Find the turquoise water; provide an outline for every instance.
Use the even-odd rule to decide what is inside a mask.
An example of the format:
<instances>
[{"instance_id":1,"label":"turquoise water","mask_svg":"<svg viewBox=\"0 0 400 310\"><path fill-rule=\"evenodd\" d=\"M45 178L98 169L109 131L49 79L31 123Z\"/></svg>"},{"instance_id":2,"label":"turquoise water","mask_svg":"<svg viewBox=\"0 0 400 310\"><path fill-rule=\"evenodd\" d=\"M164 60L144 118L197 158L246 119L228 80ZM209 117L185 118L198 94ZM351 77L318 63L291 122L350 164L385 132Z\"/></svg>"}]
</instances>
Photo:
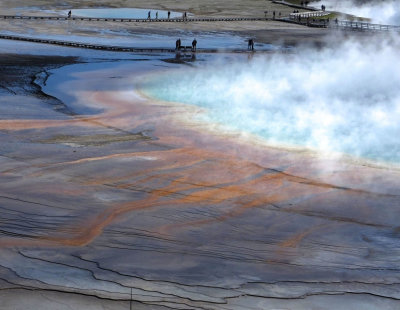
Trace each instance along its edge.
<instances>
[{"instance_id":1,"label":"turquoise water","mask_svg":"<svg viewBox=\"0 0 400 310\"><path fill-rule=\"evenodd\" d=\"M230 128L255 134L272 144L309 148L325 152L337 152L379 161L400 163L400 83L400 74L393 63L399 63L399 57L395 49L380 50L378 56L376 50L366 51L352 46L341 51L307 52L307 57L301 53L289 56L281 55L257 58L250 61L239 61L228 63L217 63L197 68L183 68L154 76L142 84L144 92L159 100L189 104L205 108L204 119L209 122L218 123ZM378 61L379 56L380 65L371 70L370 64Z\"/></svg>"}]
</instances>

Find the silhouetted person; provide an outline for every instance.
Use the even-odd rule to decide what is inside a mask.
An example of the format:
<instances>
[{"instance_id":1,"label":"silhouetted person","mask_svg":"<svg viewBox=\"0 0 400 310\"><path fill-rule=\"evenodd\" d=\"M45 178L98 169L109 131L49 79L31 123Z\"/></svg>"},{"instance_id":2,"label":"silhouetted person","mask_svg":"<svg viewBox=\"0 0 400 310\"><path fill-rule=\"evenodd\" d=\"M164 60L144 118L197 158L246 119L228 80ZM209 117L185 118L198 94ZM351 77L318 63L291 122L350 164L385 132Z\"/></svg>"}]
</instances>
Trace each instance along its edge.
<instances>
[{"instance_id":1,"label":"silhouetted person","mask_svg":"<svg viewBox=\"0 0 400 310\"><path fill-rule=\"evenodd\" d=\"M275 11L273 11L273 19L275 19L275 15L276 15Z\"/></svg>"},{"instance_id":2,"label":"silhouetted person","mask_svg":"<svg viewBox=\"0 0 400 310\"><path fill-rule=\"evenodd\" d=\"M158 19L158 10L156 13L156 19Z\"/></svg>"},{"instance_id":3,"label":"silhouetted person","mask_svg":"<svg viewBox=\"0 0 400 310\"><path fill-rule=\"evenodd\" d=\"M148 11L148 19L151 19L151 11Z\"/></svg>"},{"instance_id":4,"label":"silhouetted person","mask_svg":"<svg viewBox=\"0 0 400 310\"><path fill-rule=\"evenodd\" d=\"M168 19L170 19L171 12L169 10L168 13Z\"/></svg>"},{"instance_id":5,"label":"silhouetted person","mask_svg":"<svg viewBox=\"0 0 400 310\"><path fill-rule=\"evenodd\" d=\"M184 15L184 20L187 20L187 12L185 10Z\"/></svg>"},{"instance_id":6,"label":"silhouetted person","mask_svg":"<svg viewBox=\"0 0 400 310\"><path fill-rule=\"evenodd\" d=\"M254 40L253 39L249 39L248 42L248 50L254 50Z\"/></svg>"},{"instance_id":7,"label":"silhouetted person","mask_svg":"<svg viewBox=\"0 0 400 310\"><path fill-rule=\"evenodd\" d=\"M192 51L196 51L197 45L197 41L195 38L192 42Z\"/></svg>"},{"instance_id":8,"label":"silhouetted person","mask_svg":"<svg viewBox=\"0 0 400 310\"><path fill-rule=\"evenodd\" d=\"M176 50L179 50L181 46L181 42L180 37L177 41L176 39Z\"/></svg>"},{"instance_id":9,"label":"silhouetted person","mask_svg":"<svg viewBox=\"0 0 400 310\"><path fill-rule=\"evenodd\" d=\"M68 18L71 18L72 13L71 9L68 13Z\"/></svg>"}]
</instances>

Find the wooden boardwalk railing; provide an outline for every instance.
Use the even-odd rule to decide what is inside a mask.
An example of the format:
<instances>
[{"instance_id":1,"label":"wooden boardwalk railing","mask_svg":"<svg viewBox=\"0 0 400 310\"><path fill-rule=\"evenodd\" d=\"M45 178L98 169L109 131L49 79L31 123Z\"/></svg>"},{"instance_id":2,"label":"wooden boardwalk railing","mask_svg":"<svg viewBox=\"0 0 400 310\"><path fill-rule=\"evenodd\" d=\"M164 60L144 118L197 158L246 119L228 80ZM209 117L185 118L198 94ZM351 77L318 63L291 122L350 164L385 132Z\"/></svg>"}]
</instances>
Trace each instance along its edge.
<instances>
[{"instance_id":1,"label":"wooden boardwalk railing","mask_svg":"<svg viewBox=\"0 0 400 310\"><path fill-rule=\"evenodd\" d=\"M28 19L39 20L69 20L117 22L204 22L227 21L268 21L273 20L279 22L287 22L299 24L311 27L324 27L324 28L374 32L379 31L400 31L400 26L386 25L359 22L332 20L325 18L320 18L330 13L321 11L316 12L294 13L289 15L289 18L276 18L257 17L251 18L247 17L217 18L202 18L168 19L137 19L115 18L102 18L74 17L70 18L66 17L48 16L24 16L0 15L0 19L11 19L24 20ZM118 46L113 46L74 42L59 40L34 38L15 35L0 35L0 39L15 40L60 45L65 46L111 51L134 52L177 52L173 49L165 48L138 48ZM200 52L209 53L219 52L219 49L201 49ZM242 50L233 50L232 48L231 52L239 52Z\"/></svg>"},{"instance_id":2,"label":"wooden boardwalk railing","mask_svg":"<svg viewBox=\"0 0 400 310\"><path fill-rule=\"evenodd\" d=\"M182 18L158 19L136 18L102 18L80 17L71 17L71 18L59 16L30 16L8 15L0 15L0 19L11 19L34 20L58 20L65 21L69 20L86 21L126 22L164 22L172 22L170 23L179 22L205 22L228 21L260 21L271 20L270 18L262 17L240 17L218 18Z\"/></svg>"},{"instance_id":3,"label":"wooden boardwalk railing","mask_svg":"<svg viewBox=\"0 0 400 310\"><path fill-rule=\"evenodd\" d=\"M46 20L71 21L114 22L134 22L138 23L159 22L179 23L180 22L199 22L242 21L282 21L280 22L288 21L313 27L339 28L346 30L380 31L400 31L400 26L386 25L367 23L363 22L339 21L324 19L323 16L328 16L331 12L321 11L310 11L312 12L291 13L288 18L249 17L238 17L216 18L181 18L159 19L135 18L101 18L81 17L53 16L32 16L10 15L0 15L0 19L27 20Z\"/></svg>"},{"instance_id":4,"label":"wooden boardwalk railing","mask_svg":"<svg viewBox=\"0 0 400 310\"><path fill-rule=\"evenodd\" d=\"M299 17L302 18L307 18L322 17L326 16L330 14L330 12L322 11L313 11L311 12L291 13L289 16L290 19L298 19Z\"/></svg>"},{"instance_id":5,"label":"wooden boardwalk railing","mask_svg":"<svg viewBox=\"0 0 400 310\"><path fill-rule=\"evenodd\" d=\"M243 49L237 48L197 48L195 52L192 51L192 46L183 46L178 50L171 48L158 48L146 47L142 48L138 47L116 46L110 45L103 45L97 44L67 41L50 39L46 39L27 37L12 35L0 35L0 39L12 40L39 43L56 45L68 47L82 48L89 49L107 51L123 52L142 53L181 53L179 52L188 53L217 53L221 52L240 53L247 51L247 45L244 44ZM276 51L268 50L259 50L256 52L267 53L276 53ZM290 51L288 50L283 49L278 52L285 53L290 53Z\"/></svg>"},{"instance_id":6,"label":"wooden boardwalk railing","mask_svg":"<svg viewBox=\"0 0 400 310\"><path fill-rule=\"evenodd\" d=\"M350 30L367 31L400 31L400 26L389 25L375 24L362 22L346 21L332 21L328 24L330 28L338 28Z\"/></svg>"},{"instance_id":7,"label":"wooden boardwalk railing","mask_svg":"<svg viewBox=\"0 0 400 310\"><path fill-rule=\"evenodd\" d=\"M355 21L346 21L334 19L324 18L322 17L327 16L331 13L322 11L316 12L290 13L288 21L299 24L312 27L322 27L326 28L347 30L358 31L368 31L372 32L383 31L400 31L400 26L392 25L377 24Z\"/></svg>"},{"instance_id":8,"label":"wooden boardwalk railing","mask_svg":"<svg viewBox=\"0 0 400 310\"><path fill-rule=\"evenodd\" d=\"M120 46L102 45L98 44L84 43L68 41L49 39L44 39L27 37L10 35L0 35L0 39L14 40L21 41L40 43L57 45L71 47L76 47L90 49L109 51L130 52L175 52L175 49L163 48L137 48ZM208 52L212 52L215 50L209 49Z\"/></svg>"}]
</instances>

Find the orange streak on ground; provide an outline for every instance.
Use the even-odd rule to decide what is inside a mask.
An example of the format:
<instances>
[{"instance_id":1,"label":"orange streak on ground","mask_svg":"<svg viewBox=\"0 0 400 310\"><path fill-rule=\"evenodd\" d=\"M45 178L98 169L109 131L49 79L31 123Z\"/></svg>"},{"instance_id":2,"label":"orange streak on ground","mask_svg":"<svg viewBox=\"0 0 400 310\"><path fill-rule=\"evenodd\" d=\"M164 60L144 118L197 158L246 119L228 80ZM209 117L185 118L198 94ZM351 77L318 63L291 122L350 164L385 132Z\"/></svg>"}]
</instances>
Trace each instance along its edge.
<instances>
[{"instance_id":1,"label":"orange streak on ground","mask_svg":"<svg viewBox=\"0 0 400 310\"><path fill-rule=\"evenodd\" d=\"M164 203L157 203L157 197L151 197L151 198L138 202L132 202L126 203L116 206L112 209L108 209L98 215L92 220L87 223L85 223L85 227L81 227L77 229L79 232L76 236L70 237L52 237L48 236L39 238L47 242L61 244L67 246L84 246L90 243L98 236L103 232L104 228L114 221L117 217L123 214L134 210L138 210L145 209L151 207L155 207L163 205Z\"/></svg>"},{"instance_id":2,"label":"orange streak on ground","mask_svg":"<svg viewBox=\"0 0 400 310\"><path fill-rule=\"evenodd\" d=\"M190 221L178 224L173 224L164 226L159 229L159 232L165 234L172 232L170 231L189 227L198 227L224 221L241 215L247 211L252 208L267 207L281 202L282 203L290 199L301 197L301 193L297 193L289 190L290 194L286 192L281 195L279 194L268 196L263 195L263 196L256 198L262 194L254 195L246 194L242 196L232 196L226 199L228 200L235 199L231 202L233 206L234 205L233 209L220 215L216 217L209 218L198 220ZM240 205L234 200L238 198L252 199L249 203L240 202ZM202 201L203 204L209 203L209 201ZM228 202L226 201L220 201L223 202Z\"/></svg>"},{"instance_id":3,"label":"orange streak on ground","mask_svg":"<svg viewBox=\"0 0 400 310\"><path fill-rule=\"evenodd\" d=\"M278 172L252 179L242 184L225 185L217 183L200 183L190 164L184 171L179 171L176 175L162 173L172 166L166 165L146 172L155 174L155 176L148 176L144 173L145 178L140 180L140 183L149 182L154 179L169 180L170 184L166 187L152 188L150 198L140 201L121 204L106 210L84 225L85 227L75 228L78 232L75 236L47 237L40 238L44 241L69 246L83 246L88 244L101 234L105 227L112 223L121 215L133 211L166 205L178 206L183 204L196 205L216 205L227 202L234 204L240 199L251 200L247 203L242 203L230 211L215 218L191 221L183 223L175 224L160 228L158 232L167 233L172 229L188 227L196 227L226 220L240 215L250 208L258 207L285 201L297 197L303 193L290 186L278 194L267 195L255 186L261 183L266 187L273 184L274 191L285 181L290 182L297 179ZM232 165L231 159L226 165L216 164L215 171L223 177L227 170L231 176L233 167L241 167L235 169L235 175L242 176L231 182L240 182L242 178L250 177L248 167L244 165ZM71 165L100 160L107 160L115 158L137 156L139 153L129 153L127 154L115 154L63 163ZM183 149L165 152L141 152L139 156L154 156L167 158L166 163L173 159L178 153L185 153ZM128 188L137 184L137 182L118 184L117 188ZM163 197L175 197L178 193L177 198L162 202L158 200ZM182 192L195 189L194 193L186 194ZM110 183L109 179L103 179L101 184ZM201 157L201 152L195 152L197 156ZM261 169L257 169L250 172L257 173ZM202 165L195 170L202 171ZM194 154L193 150L189 150L189 154ZM174 164L173 168L182 166ZM185 161L193 163L193 159ZM308 185L300 185L303 187Z\"/></svg>"},{"instance_id":4,"label":"orange streak on ground","mask_svg":"<svg viewBox=\"0 0 400 310\"><path fill-rule=\"evenodd\" d=\"M97 124L91 123L94 119L86 118L75 118L77 119L65 120L36 120L38 119L31 120L27 119L21 120L0 120L0 130L7 130L14 131L32 129L42 129L55 127L72 126L70 125L77 126L85 126L83 127L92 126L98 126Z\"/></svg>"},{"instance_id":5,"label":"orange streak on ground","mask_svg":"<svg viewBox=\"0 0 400 310\"><path fill-rule=\"evenodd\" d=\"M88 162L99 161L117 158L126 158L149 157L154 157L163 159L167 159L171 158L172 160L173 155L179 155L181 149L175 149L171 150L160 151L138 152L132 152L112 154L103 156L82 158L78 160L71 161L67 161L56 163L52 163L48 165L50 167L62 165L72 165L84 163ZM175 164L170 167L175 167L179 166L179 164ZM42 164L37 166L47 167ZM172 156L169 154L172 153Z\"/></svg>"},{"instance_id":6,"label":"orange streak on ground","mask_svg":"<svg viewBox=\"0 0 400 310\"><path fill-rule=\"evenodd\" d=\"M292 175L278 171L259 176L257 175L265 168L238 157L235 152L212 151L214 145L196 147L196 141L191 134L184 135L185 129L180 128L176 132L164 131L164 127L171 129L168 119L161 115L163 111L153 106L149 107L122 100L116 100L109 94L103 96L95 94L105 109L103 113L94 117L83 117L70 120L0 120L0 129L14 130L46 128L68 126L106 127L130 124L133 109L139 115L135 117L135 127L148 122L156 124L157 142L173 148L165 151L155 151L116 153L101 156L81 158L76 160L38 165L43 171L29 175L32 179L39 174L63 172L71 166L128 158L153 157L152 168L125 170L123 175L105 177L100 169L99 176L90 176L83 179L76 178L78 183L93 187L93 191L105 184L112 184L119 189L127 189L133 186L144 186L150 193L149 198L109 206L109 208L87 220L84 224L77 224L72 228L60 228L59 234L23 240L15 238L0 239L0 246L51 246L55 245L74 246L85 246L99 236L107 226L113 223L124 214L134 211L162 207L175 207L212 206L219 213L218 217L193 220L158 227L158 232L167 233L173 230L188 227L196 227L224 221L240 216L247 210L279 203L283 204L289 200L312 194L318 194L340 189L334 185ZM314 227L294 235L280 244L283 247L295 247L309 234L318 228ZM216 144L221 142L215 138L212 143ZM353 193L364 193L354 189ZM230 204L230 208L227 212L226 204ZM71 227L74 223L68 223L67 227Z\"/></svg>"},{"instance_id":7,"label":"orange streak on ground","mask_svg":"<svg viewBox=\"0 0 400 310\"><path fill-rule=\"evenodd\" d=\"M295 234L286 240L280 243L279 246L282 247L293 247L291 248L297 247L304 238L325 225L318 225L305 230L299 233Z\"/></svg>"},{"instance_id":8,"label":"orange streak on ground","mask_svg":"<svg viewBox=\"0 0 400 310\"><path fill-rule=\"evenodd\" d=\"M128 188L135 185L148 183L151 190L151 195L148 199L116 205L104 211L85 223L84 227L75 227L76 234L64 231L68 236L46 236L27 242L27 244L38 245L45 245L56 244L68 246L82 246L87 245L103 232L104 228L111 224L122 214L143 209L168 205L178 206L183 204L196 205L214 205L217 209L219 204L228 202L234 205L241 199L248 201L221 215L216 218L197 220L162 227L158 230L167 234L172 228L196 227L216 222L221 222L240 215L250 208L286 201L300 196L305 193L325 191L333 188L332 186L278 172L265 175L251 179L252 176L260 172L261 168L251 163L242 161L220 153L207 152L194 148L182 148L166 151L134 152L113 154L87 158L50 165L53 169L62 166L74 166L99 161L104 161L121 158L133 158L150 156L156 158L154 168L127 174L132 177L145 176L138 181L117 184L117 188ZM91 181L86 182L94 186L113 183L125 178L97 178L95 182ZM167 181L169 185L162 187L151 187L153 182L158 180ZM188 165L185 169L172 173L167 171L184 166ZM160 202L161 197L175 197L174 199ZM288 182L292 185L280 190L284 182ZM0 244L14 244L9 240ZM196 190L192 193L185 194L184 191ZM250 179L240 184L245 177ZM294 244L294 241L288 241L287 244ZM276 194L265 194L269 191ZM222 183L232 183L226 186Z\"/></svg>"},{"instance_id":9,"label":"orange streak on ground","mask_svg":"<svg viewBox=\"0 0 400 310\"><path fill-rule=\"evenodd\" d=\"M99 214L94 218L89 220L82 226L66 229L61 228L57 233L66 233L69 235L53 236L45 236L22 240L17 238L0 238L0 247L31 246L55 246L59 245L66 246L84 246L90 243L103 232L104 228L116 220L120 216L128 212L163 206L171 203L170 201L158 202L158 197L154 196L142 201L122 203L104 211Z\"/></svg>"}]
</instances>

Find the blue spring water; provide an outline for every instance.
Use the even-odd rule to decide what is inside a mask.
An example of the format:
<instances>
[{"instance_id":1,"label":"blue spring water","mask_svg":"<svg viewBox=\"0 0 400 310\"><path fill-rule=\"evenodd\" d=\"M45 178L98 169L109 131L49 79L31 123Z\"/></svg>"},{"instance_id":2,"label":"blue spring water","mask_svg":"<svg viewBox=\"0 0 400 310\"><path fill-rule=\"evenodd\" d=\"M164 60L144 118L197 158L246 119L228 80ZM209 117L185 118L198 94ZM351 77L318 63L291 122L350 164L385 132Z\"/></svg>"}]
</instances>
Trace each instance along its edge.
<instances>
[{"instance_id":1,"label":"blue spring water","mask_svg":"<svg viewBox=\"0 0 400 310\"><path fill-rule=\"evenodd\" d=\"M358 157L391 163L400 163L400 73L393 64L400 64L399 56L394 48L384 47L378 50L361 49L358 45L350 45L343 49L332 51L308 51L289 56L281 55L256 58L250 61L244 60L226 63L216 63L191 69L186 67L151 76L142 86L144 92L153 97L160 100L194 105L205 108L205 121L218 123L232 129L253 133L266 140L271 144L309 148L325 152L344 153Z\"/></svg>"}]
</instances>

